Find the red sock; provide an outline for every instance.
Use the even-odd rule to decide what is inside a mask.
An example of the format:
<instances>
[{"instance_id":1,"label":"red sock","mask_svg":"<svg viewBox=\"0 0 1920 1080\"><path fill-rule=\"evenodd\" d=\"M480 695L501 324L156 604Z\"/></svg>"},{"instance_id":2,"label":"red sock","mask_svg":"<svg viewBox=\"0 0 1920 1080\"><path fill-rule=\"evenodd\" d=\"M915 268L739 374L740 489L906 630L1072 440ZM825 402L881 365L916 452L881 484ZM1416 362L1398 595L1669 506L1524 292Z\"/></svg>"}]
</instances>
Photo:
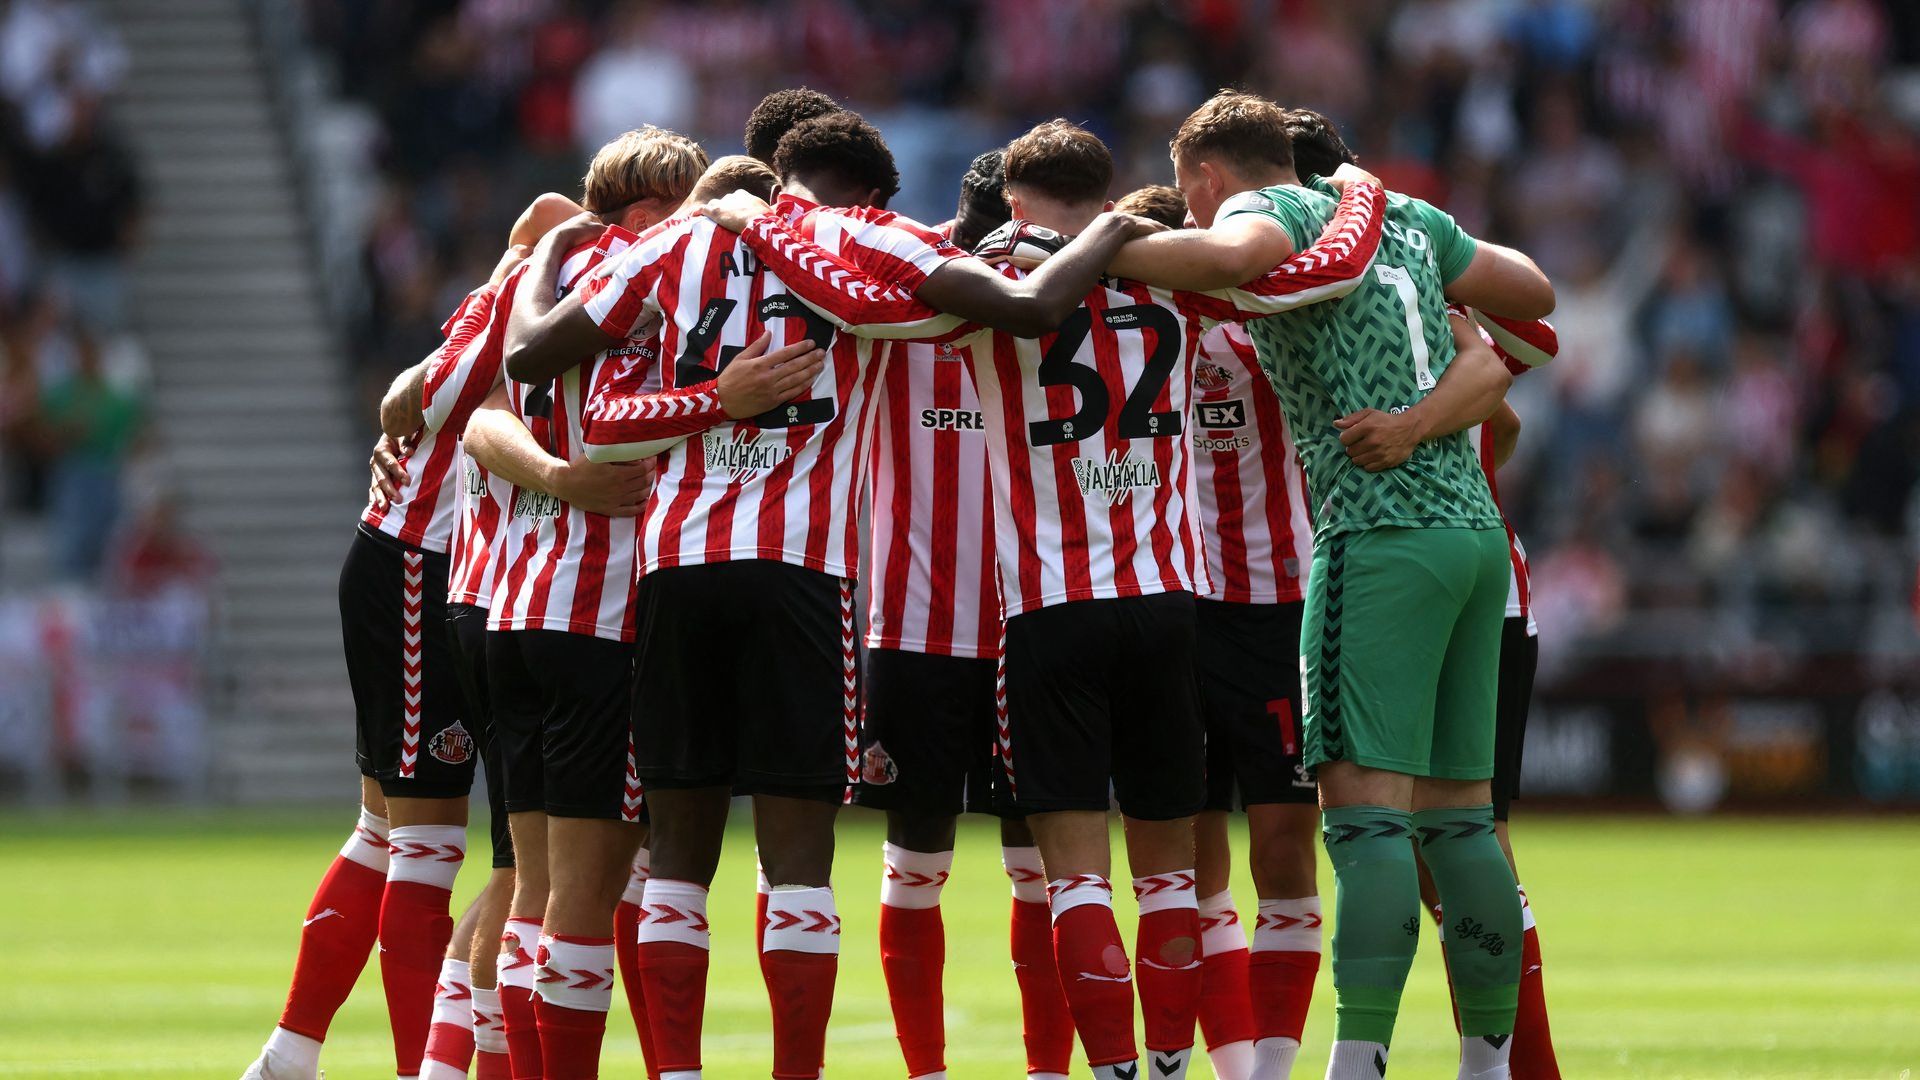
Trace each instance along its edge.
<instances>
[{"instance_id":1,"label":"red sock","mask_svg":"<svg viewBox=\"0 0 1920 1080\"><path fill-rule=\"evenodd\" d=\"M598 1076L600 1056L614 981L614 940L558 935L542 939L534 1004L541 1051L543 1080L591 1080Z\"/></svg>"},{"instance_id":2,"label":"red sock","mask_svg":"<svg viewBox=\"0 0 1920 1080\"><path fill-rule=\"evenodd\" d=\"M465 853L465 829L457 826L403 826L390 831L391 861L380 913L380 966L393 1040L397 1072L402 1076L417 1075L427 1039L440 965L454 926L450 913L451 889Z\"/></svg>"},{"instance_id":3,"label":"red sock","mask_svg":"<svg viewBox=\"0 0 1920 1080\"><path fill-rule=\"evenodd\" d=\"M1258 1040L1278 1038L1300 1041L1311 1002L1313 985L1321 963L1322 919L1318 895L1294 899L1261 899L1249 964L1249 985Z\"/></svg>"},{"instance_id":4,"label":"red sock","mask_svg":"<svg viewBox=\"0 0 1920 1080\"><path fill-rule=\"evenodd\" d=\"M287 1000L278 1026L299 1035L323 1042L332 1018L350 994L377 939L380 907L389 861L386 821L363 810L356 828L320 882L307 911Z\"/></svg>"},{"instance_id":5,"label":"red sock","mask_svg":"<svg viewBox=\"0 0 1920 1080\"><path fill-rule=\"evenodd\" d=\"M1202 955L1202 984L1199 1022L1209 1052L1239 1042L1250 1042L1257 1037L1250 994L1248 946L1229 891L1200 900Z\"/></svg>"},{"instance_id":6,"label":"red sock","mask_svg":"<svg viewBox=\"0 0 1920 1080\"><path fill-rule=\"evenodd\" d=\"M1139 907L1135 968L1147 1049L1161 1053L1192 1049L1202 986L1202 963L1200 957L1200 928L1192 870L1134 878L1133 885Z\"/></svg>"},{"instance_id":7,"label":"red sock","mask_svg":"<svg viewBox=\"0 0 1920 1080\"><path fill-rule=\"evenodd\" d=\"M541 1049L533 1000L534 978L541 923L539 919L509 919L505 926L498 966L498 991L512 1080L542 1080Z\"/></svg>"},{"instance_id":8,"label":"red sock","mask_svg":"<svg viewBox=\"0 0 1920 1080\"><path fill-rule=\"evenodd\" d=\"M614 920L614 936L617 965L625 997L634 1021L648 1076L653 1080L659 1080L651 1028L647 1015L643 988L638 969L638 920L648 874L649 852L642 847L636 854L625 893L616 908Z\"/></svg>"},{"instance_id":9,"label":"red sock","mask_svg":"<svg viewBox=\"0 0 1920 1080\"><path fill-rule=\"evenodd\" d=\"M1138 1060L1134 1039L1133 992L1129 961L1113 915L1111 885L1097 874L1053 880L1048 887L1053 916L1053 937L1057 969L1068 1006L1091 1067Z\"/></svg>"},{"instance_id":10,"label":"red sock","mask_svg":"<svg viewBox=\"0 0 1920 1080\"><path fill-rule=\"evenodd\" d=\"M945 953L945 935L939 903L941 891L950 874L954 852L920 853L885 844L879 931L881 959L897 1033L909 1078L944 1071L943 977Z\"/></svg>"},{"instance_id":11,"label":"red sock","mask_svg":"<svg viewBox=\"0 0 1920 1080\"><path fill-rule=\"evenodd\" d=\"M430 1027L421 1067L422 1079L466 1077L475 1048L474 1015L469 963L449 958L443 961L436 987Z\"/></svg>"},{"instance_id":12,"label":"red sock","mask_svg":"<svg viewBox=\"0 0 1920 1080\"><path fill-rule=\"evenodd\" d=\"M701 1039L710 951L709 930L706 915L707 889L691 882L655 879L648 881L637 927L637 959L658 1066L662 1073L701 1069Z\"/></svg>"},{"instance_id":13,"label":"red sock","mask_svg":"<svg viewBox=\"0 0 1920 1080\"><path fill-rule=\"evenodd\" d=\"M512 1080L498 988L475 987L473 991L473 1017L475 1048L472 1069L473 1080Z\"/></svg>"},{"instance_id":14,"label":"red sock","mask_svg":"<svg viewBox=\"0 0 1920 1080\"><path fill-rule=\"evenodd\" d=\"M1045 880L1037 850L1032 847L1004 847L1002 861L1012 882L1013 898L1010 920L1011 953L1021 997L1023 1032L1029 1073L1069 1074L1075 1029L1061 984L1054 956L1053 929L1047 902Z\"/></svg>"},{"instance_id":15,"label":"red sock","mask_svg":"<svg viewBox=\"0 0 1920 1080\"><path fill-rule=\"evenodd\" d=\"M1539 938L1533 915L1524 890L1520 889L1523 907L1523 937L1522 976L1519 991L1519 1003L1510 1061L1513 1080L1561 1080L1553 1045L1545 999Z\"/></svg>"},{"instance_id":16,"label":"red sock","mask_svg":"<svg viewBox=\"0 0 1920 1080\"><path fill-rule=\"evenodd\" d=\"M774 887L769 895L761 963L772 1008L774 1048L772 1076L777 1080L813 1080L823 1069L825 1041L837 972L841 928L831 887Z\"/></svg>"}]
</instances>

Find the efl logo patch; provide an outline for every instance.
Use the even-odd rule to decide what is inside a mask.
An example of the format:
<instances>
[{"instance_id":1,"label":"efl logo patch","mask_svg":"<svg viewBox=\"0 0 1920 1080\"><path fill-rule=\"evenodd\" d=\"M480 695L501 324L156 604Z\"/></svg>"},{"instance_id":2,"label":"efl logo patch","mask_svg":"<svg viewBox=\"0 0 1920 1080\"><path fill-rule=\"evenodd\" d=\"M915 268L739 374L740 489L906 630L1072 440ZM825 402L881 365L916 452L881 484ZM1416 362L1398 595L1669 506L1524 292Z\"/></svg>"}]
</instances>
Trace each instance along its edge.
<instances>
[{"instance_id":1,"label":"efl logo patch","mask_svg":"<svg viewBox=\"0 0 1920 1080\"><path fill-rule=\"evenodd\" d=\"M1247 402L1241 398L1219 402L1202 402L1195 405L1195 413L1200 427L1212 430L1235 429L1247 426Z\"/></svg>"},{"instance_id":2,"label":"efl logo patch","mask_svg":"<svg viewBox=\"0 0 1920 1080\"><path fill-rule=\"evenodd\" d=\"M474 750L474 740L460 722L456 722L433 736L428 745L430 755L445 764L459 766L471 760Z\"/></svg>"},{"instance_id":3,"label":"efl logo patch","mask_svg":"<svg viewBox=\"0 0 1920 1080\"><path fill-rule=\"evenodd\" d=\"M898 778L898 770L896 764L880 743L877 741L866 748L861 757L861 782L871 786L882 786L894 783Z\"/></svg>"}]
</instances>

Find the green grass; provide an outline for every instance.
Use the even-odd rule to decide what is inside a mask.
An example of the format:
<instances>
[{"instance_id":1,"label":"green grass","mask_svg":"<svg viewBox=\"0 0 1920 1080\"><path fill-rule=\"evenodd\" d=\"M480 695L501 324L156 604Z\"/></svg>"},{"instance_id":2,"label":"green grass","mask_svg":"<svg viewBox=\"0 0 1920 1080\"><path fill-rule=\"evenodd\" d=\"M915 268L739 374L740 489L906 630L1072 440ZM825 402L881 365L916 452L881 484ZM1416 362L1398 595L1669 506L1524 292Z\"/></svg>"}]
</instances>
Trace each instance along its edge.
<instances>
[{"instance_id":1,"label":"green grass","mask_svg":"<svg viewBox=\"0 0 1920 1080\"><path fill-rule=\"evenodd\" d=\"M1920 821L1847 819L1678 822L1657 819L1522 817L1515 839L1542 929L1549 1000L1564 1074L1575 1078L1902 1078L1920 1067ZM252 1057L278 1013L302 915L316 878L352 820L348 810L232 815L145 810L120 816L0 816L0 930L11 943L0 985L0 1077L108 1077L233 1078ZM1020 1076L1017 1000L1005 950L1007 891L992 831L975 823L962 832L959 863L947 892L949 1067L955 1079ZM851 815L843 827L838 876L846 942L828 1058L832 1080L902 1077L874 945L879 833L873 818ZM714 895L715 946L705 1061L715 1079L767 1075L766 1002L751 949L752 863L749 836L735 832ZM1395 1077L1452 1077L1455 1046L1434 939L1423 940L1394 1045ZM392 1076L377 975L372 965L335 1025L323 1062L333 1080ZM1332 1023L1331 981L1323 973L1297 1077L1319 1077ZM617 1008L607 1043L607 1076L641 1076L631 1025ZM481 877L470 869L462 881L462 901Z\"/></svg>"}]
</instances>

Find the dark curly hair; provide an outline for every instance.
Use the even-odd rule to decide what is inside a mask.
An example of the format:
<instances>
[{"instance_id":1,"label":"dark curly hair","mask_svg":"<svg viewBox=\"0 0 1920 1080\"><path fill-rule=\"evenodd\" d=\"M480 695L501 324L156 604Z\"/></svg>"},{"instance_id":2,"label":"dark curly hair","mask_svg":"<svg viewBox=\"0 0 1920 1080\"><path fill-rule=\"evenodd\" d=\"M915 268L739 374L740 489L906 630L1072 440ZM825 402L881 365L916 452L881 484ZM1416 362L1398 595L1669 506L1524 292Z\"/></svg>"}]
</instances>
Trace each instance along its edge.
<instances>
[{"instance_id":1,"label":"dark curly hair","mask_svg":"<svg viewBox=\"0 0 1920 1080\"><path fill-rule=\"evenodd\" d=\"M1357 158L1344 141L1336 125L1324 115L1309 109L1294 108L1283 111L1283 122L1291 143L1297 174L1304 180L1317 176L1330 177L1342 163L1357 163Z\"/></svg>"},{"instance_id":2,"label":"dark curly hair","mask_svg":"<svg viewBox=\"0 0 1920 1080\"><path fill-rule=\"evenodd\" d=\"M843 107L827 94L806 87L777 90L767 94L750 113L745 123L743 142L747 155L771 165L780 140L791 130L805 121L843 111Z\"/></svg>"},{"instance_id":3,"label":"dark curly hair","mask_svg":"<svg viewBox=\"0 0 1920 1080\"><path fill-rule=\"evenodd\" d=\"M878 190L876 205L883 207L900 188L900 178L894 159L879 131L858 114L845 110L805 121L782 137L774 155L774 170L784 183L792 177L808 180L810 186L823 181L854 191Z\"/></svg>"},{"instance_id":4,"label":"dark curly hair","mask_svg":"<svg viewBox=\"0 0 1920 1080\"><path fill-rule=\"evenodd\" d=\"M955 217L952 241L957 246L968 251L989 233L1010 219L1010 211L1005 198L1004 150L996 148L982 153L975 158L960 183L960 198Z\"/></svg>"}]
</instances>

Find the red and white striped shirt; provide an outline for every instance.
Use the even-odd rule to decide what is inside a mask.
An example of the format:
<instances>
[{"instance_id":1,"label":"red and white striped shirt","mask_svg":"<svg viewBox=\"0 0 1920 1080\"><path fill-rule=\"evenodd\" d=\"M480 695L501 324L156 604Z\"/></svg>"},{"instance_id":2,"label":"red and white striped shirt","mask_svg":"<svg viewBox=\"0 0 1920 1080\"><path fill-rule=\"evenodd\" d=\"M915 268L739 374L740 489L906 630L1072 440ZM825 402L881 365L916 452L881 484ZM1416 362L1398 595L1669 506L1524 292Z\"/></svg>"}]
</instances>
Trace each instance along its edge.
<instances>
[{"instance_id":1,"label":"red and white striped shirt","mask_svg":"<svg viewBox=\"0 0 1920 1080\"><path fill-rule=\"evenodd\" d=\"M500 562L488 620L489 630L551 630L623 641L634 640L635 519L611 518L574 507L549 494L516 487L498 556ZM507 382L509 405L550 454L566 461L582 461L581 418L590 396L603 392L643 392L658 369L658 338L643 335L600 353L546 384ZM559 281L564 294L596 267L633 243L633 234L611 227L598 243L575 249L561 266ZM516 286L524 267L508 282Z\"/></svg>"},{"instance_id":2,"label":"red and white striped shirt","mask_svg":"<svg viewBox=\"0 0 1920 1080\"><path fill-rule=\"evenodd\" d=\"M1258 362L1255 346L1243 325L1226 322L1203 334L1194 382L1193 429L1200 524L1211 588L1205 597L1224 602L1258 604L1300 602L1312 552L1312 532L1304 477L1274 389Z\"/></svg>"},{"instance_id":3,"label":"red and white striped shirt","mask_svg":"<svg viewBox=\"0 0 1920 1080\"><path fill-rule=\"evenodd\" d=\"M1537 626L1532 613L1530 577L1527 555L1523 545L1502 509L1502 518L1508 540L1510 559L1510 578L1506 618L1526 618L1528 635L1537 635ZM1493 444L1487 436L1487 424L1483 423L1470 429L1469 436L1481 464L1496 505L1500 503Z\"/></svg>"},{"instance_id":4,"label":"red and white striped shirt","mask_svg":"<svg viewBox=\"0 0 1920 1080\"><path fill-rule=\"evenodd\" d=\"M1186 429L1195 355L1205 322L1269 314L1341 295L1358 285L1378 246L1384 197L1375 185L1351 185L1320 241L1253 284L1215 296L1160 289L1129 281L1103 281L1056 332L1034 340L987 332L970 336L976 384L987 424L1004 616L1068 601L1195 589L1206 573L1194 558L1199 549L1191 448ZM881 292L896 301L906 300L899 289L861 274L860 268L828 265L825 254L766 215L754 222L743 239L811 306L830 305L847 293ZM1026 272L1008 265L1001 272L1018 277Z\"/></svg>"},{"instance_id":5,"label":"red and white striped shirt","mask_svg":"<svg viewBox=\"0 0 1920 1080\"><path fill-rule=\"evenodd\" d=\"M491 601L499 533L511 498L512 486L490 474L464 452L463 435L468 418L502 380L506 320L511 310L515 289L487 287L485 324L456 355L440 354L427 370L423 386L423 415L426 430L456 443L453 467L458 484L456 523L451 545L448 603L486 607Z\"/></svg>"},{"instance_id":6,"label":"red and white striped shirt","mask_svg":"<svg viewBox=\"0 0 1920 1080\"><path fill-rule=\"evenodd\" d=\"M962 254L930 229L878 209L819 208L787 195L749 231L775 219L817 245L806 259L836 285L823 289L819 311L794 299L783 273L768 268L747 242L698 215L670 220L648 234L583 285L587 312L609 336L619 337L661 315L663 391L644 399L613 393L599 397L585 437L601 459L619 459L627 447L695 430L661 457L657 482L641 518L641 570L743 559L771 559L851 578L858 563L857 494L862 490L871 421L870 402L886 347L874 338L934 338L955 331L960 322L912 299L911 293L934 269ZM807 394L759 416L734 422L716 408L718 371L765 330L772 333L771 349L808 338L827 347L826 363Z\"/></svg>"},{"instance_id":7,"label":"red and white striped shirt","mask_svg":"<svg viewBox=\"0 0 1920 1080\"><path fill-rule=\"evenodd\" d=\"M458 432L443 434L430 424L414 435L410 448L398 459L407 477L399 486L395 497L384 509L369 502L360 521L411 546L434 552L446 552L454 530L458 505L455 459L458 452ZM478 334L483 332L492 314L496 291L490 284L467 295L443 326L444 342L429 359L429 369L456 363Z\"/></svg>"},{"instance_id":8,"label":"red and white striped shirt","mask_svg":"<svg viewBox=\"0 0 1920 1080\"><path fill-rule=\"evenodd\" d=\"M962 345L913 342L898 345L886 363L878 390L872 460L868 647L963 657L999 656L1000 620L985 417L975 390L970 347Z\"/></svg>"}]
</instances>

